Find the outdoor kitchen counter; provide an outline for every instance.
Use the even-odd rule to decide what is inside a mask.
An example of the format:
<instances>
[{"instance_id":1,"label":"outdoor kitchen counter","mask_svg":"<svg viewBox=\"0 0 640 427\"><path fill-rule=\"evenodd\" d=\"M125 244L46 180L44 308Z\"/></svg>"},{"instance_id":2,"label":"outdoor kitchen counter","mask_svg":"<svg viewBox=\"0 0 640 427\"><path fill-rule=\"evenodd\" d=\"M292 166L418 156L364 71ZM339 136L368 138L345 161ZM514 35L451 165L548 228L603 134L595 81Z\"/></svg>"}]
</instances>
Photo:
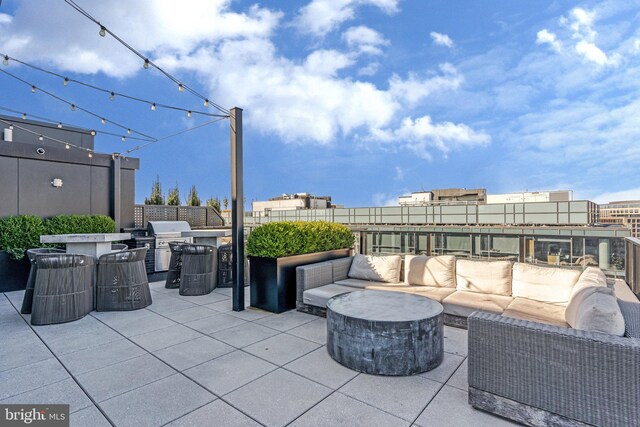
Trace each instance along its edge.
<instances>
[{"instance_id":1,"label":"outdoor kitchen counter","mask_svg":"<svg viewBox=\"0 0 640 427\"><path fill-rule=\"evenodd\" d=\"M72 234L50 235L44 235L40 236L40 242L46 244L51 244L62 243L66 244L66 249L67 253L90 255L96 257L111 252L111 246L112 242L126 240L131 238L131 233L99 233L95 234Z\"/></svg>"},{"instance_id":2,"label":"outdoor kitchen counter","mask_svg":"<svg viewBox=\"0 0 640 427\"><path fill-rule=\"evenodd\" d=\"M228 243L228 239L224 238L229 238L233 235L231 229L220 229L218 230L201 230L181 231L181 237L192 237L195 243L212 245L218 247L222 244Z\"/></svg>"}]
</instances>

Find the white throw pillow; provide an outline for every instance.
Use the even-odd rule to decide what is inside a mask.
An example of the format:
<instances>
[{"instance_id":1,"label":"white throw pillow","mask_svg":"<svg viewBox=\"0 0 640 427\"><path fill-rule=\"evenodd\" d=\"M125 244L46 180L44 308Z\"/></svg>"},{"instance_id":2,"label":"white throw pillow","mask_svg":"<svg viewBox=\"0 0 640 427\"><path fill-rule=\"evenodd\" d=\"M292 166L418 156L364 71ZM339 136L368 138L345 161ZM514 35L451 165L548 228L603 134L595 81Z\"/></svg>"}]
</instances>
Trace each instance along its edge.
<instances>
[{"instance_id":1,"label":"white throw pillow","mask_svg":"<svg viewBox=\"0 0 640 427\"><path fill-rule=\"evenodd\" d=\"M405 283L411 285L443 287L455 288L456 284L455 277L455 257L450 255L437 256L433 257L422 255L405 255Z\"/></svg>"},{"instance_id":2,"label":"white throw pillow","mask_svg":"<svg viewBox=\"0 0 640 427\"><path fill-rule=\"evenodd\" d=\"M477 261L458 259L456 262L456 272L457 290L488 294L511 296L511 277L512 263L509 261Z\"/></svg>"},{"instance_id":3,"label":"white throw pillow","mask_svg":"<svg viewBox=\"0 0 640 427\"><path fill-rule=\"evenodd\" d=\"M356 254L353 259L348 275L349 278L373 281L388 282L395 283L400 281L400 275L402 259L400 255L380 256L375 256Z\"/></svg>"},{"instance_id":4,"label":"white throw pillow","mask_svg":"<svg viewBox=\"0 0 640 427\"><path fill-rule=\"evenodd\" d=\"M513 267L513 276L512 291L514 297L521 297L549 303L567 303L571 294L573 288L582 272L578 270L565 269L553 267L544 267L522 263L515 263Z\"/></svg>"},{"instance_id":5,"label":"white throw pillow","mask_svg":"<svg viewBox=\"0 0 640 427\"><path fill-rule=\"evenodd\" d=\"M584 298L579 307L575 322L575 326L570 325L576 329L598 332L619 336L623 336L625 331L624 319L622 313L615 297L611 289L600 287L586 288L580 293L589 293Z\"/></svg>"}]
</instances>

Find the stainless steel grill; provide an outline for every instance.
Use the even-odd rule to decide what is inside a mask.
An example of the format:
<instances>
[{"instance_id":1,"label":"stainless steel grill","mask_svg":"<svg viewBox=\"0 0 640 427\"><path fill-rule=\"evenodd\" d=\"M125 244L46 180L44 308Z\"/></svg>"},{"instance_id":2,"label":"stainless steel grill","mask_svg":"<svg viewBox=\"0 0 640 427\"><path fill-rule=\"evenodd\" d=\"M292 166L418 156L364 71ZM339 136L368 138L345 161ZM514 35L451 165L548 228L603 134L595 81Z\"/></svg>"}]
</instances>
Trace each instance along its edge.
<instances>
[{"instance_id":1,"label":"stainless steel grill","mask_svg":"<svg viewBox=\"0 0 640 427\"><path fill-rule=\"evenodd\" d=\"M189 223L185 221L148 221L147 229L149 236L155 237L155 271L167 271L169 266L171 251L170 253L169 242L175 241L179 242L192 243L193 239L190 237L182 237L181 234L184 231L192 231Z\"/></svg>"}]
</instances>

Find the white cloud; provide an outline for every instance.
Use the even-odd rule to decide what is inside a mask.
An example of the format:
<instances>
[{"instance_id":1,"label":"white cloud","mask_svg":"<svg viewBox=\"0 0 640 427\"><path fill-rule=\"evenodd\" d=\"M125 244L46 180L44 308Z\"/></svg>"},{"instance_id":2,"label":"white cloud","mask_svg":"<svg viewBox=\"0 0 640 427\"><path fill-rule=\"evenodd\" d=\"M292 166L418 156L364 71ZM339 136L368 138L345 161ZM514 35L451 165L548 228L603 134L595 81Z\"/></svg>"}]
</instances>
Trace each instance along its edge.
<instances>
[{"instance_id":1,"label":"white cloud","mask_svg":"<svg viewBox=\"0 0 640 427\"><path fill-rule=\"evenodd\" d=\"M580 40L575 46L575 49L577 53L584 57L588 61L593 62L597 64L602 66L607 65L615 65L618 61L614 58L608 58L606 54L599 48L593 43L588 42L584 40Z\"/></svg>"},{"instance_id":2,"label":"white cloud","mask_svg":"<svg viewBox=\"0 0 640 427\"><path fill-rule=\"evenodd\" d=\"M351 20L355 17L356 8L364 5L368 5L376 7L388 14L392 14L398 11L398 4L399 0L312 0L310 3L300 9L299 13L294 22L299 31L317 36L322 36L338 27L344 22Z\"/></svg>"},{"instance_id":3,"label":"white cloud","mask_svg":"<svg viewBox=\"0 0 640 427\"><path fill-rule=\"evenodd\" d=\"M432 39L434 44L451 48L454 46L454 42L452 40L448 35L436 32L430 32L430 36Z\"/></svg>"},{"instance_id":4,"label":"white cloud","mask_svg":"<svg viewBox=\"0 0 640 427\"><path fill-rule=\"evenodd\" d=\"M431 117L427 115L414 120L408 117L403 120L400 127L392 130L381 129L373 131L373 137L381 142L396 143L407 146L423 159L432 160L431 150L435 148L446 156L451 150L462 148L471 148L479 146L484 146L490 143L491 137L483 132L477 132L465 124L456 124L451 122L433 123Z\"/></svg>"},{"instance_id":5,"label":"white cloud","mask_svg":"<svg viewBox=\"0 0 640 427\"><path fill-rule=\"evenodd\" d=\"M2 24L6 24L11 23L12 19L11 15L0 13L0 25Z\"/></svg>"},{"instance_id":6,"label":"white cloud","mask_svg":"<svg viewBox=\"0 0 640 427\"><path fill-rule=\"evenodd\" d=\"M395 166L395 175L394 180L399 181L400 181L404 180L405 176L404 170L403 168L399 166Z\"/></svg>"},{"instance_id":7,"label":"white cloud","mask_svg":"<svg viewBox=\"0 0 640 427\"><path fill-rule=\"evenodd\" d=\"M545 29L542 30L538 31L536 39L536 44L549 44L552 49L557 52L562 51L562 45L557 39L555 34Z\"/></svg>"},{"instance_id":8,"label":"white cloud","mask_svg":"<svg viewBox=\"0 0 640 427\"><path fill-rule=\"evenodd\" d=\"M399 206L399 196L385 193L376 193L372 195L372 201L374 206Z\"/></svg>"},{"instance_id":9,"label":"white cloud","mask_svg":"<svg viewBox=\"0 0 640 427\"><path fill-rule=\"evenodd\" d=\"M417 103L435 91L452 90L458 89L464 79L454 66L448 63L440 64L440 69L442 74L427 78L420 78L414 73L410 73L406 80L394 74L390 80L390 91L396 99L400 99L412 106Z\"/></svg>"},{"instance_id":10,"label":"white cloud","mask_svg":"<svg viewBox=\"0 0 640 427\"><path fill-rule=\"evenodd\" d=\"M377 62L372 62L361 68L358 71L358 75L365 76L372 76L376 74L380 66L381 65Z\"/></svg>"},{"instance_id":11,"label":"white cloud","mask_svg":"<svg viewBox=\"0 0 640 427\"><path fill-rule=\"evenodd\" d=\"M382 51L379 46L389 45L389 41L384 38L380 33L366 26L359 26L355 27L351 27L344 32L342 36L348 46L357 49L359 53L364 53L374 55L378 55L382 53Z\"/></svg>"},{"instance_id":12,"label":"white cloud","mask_svg":"<svg viewBox=\"0 0 640 427\"><path fill-rule=\"evenodd\" d=\"M622 190L602 193L594 196L591 200L599 204L604 204L615 201L623 201L640 200L640 187L635 187L637 188L633 188Z\"/></svg>"}]
</instances>

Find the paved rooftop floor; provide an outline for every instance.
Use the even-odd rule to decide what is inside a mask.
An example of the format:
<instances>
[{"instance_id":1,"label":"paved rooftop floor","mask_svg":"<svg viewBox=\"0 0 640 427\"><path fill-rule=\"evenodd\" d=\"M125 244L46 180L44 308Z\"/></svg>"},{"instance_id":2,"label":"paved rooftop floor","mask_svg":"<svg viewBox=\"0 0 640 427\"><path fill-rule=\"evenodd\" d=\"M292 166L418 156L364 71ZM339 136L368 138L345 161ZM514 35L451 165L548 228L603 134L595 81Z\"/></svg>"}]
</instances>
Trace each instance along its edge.
<instances>
[{"instance_id":1,"label":"paved rooftop floor","mask_svg":"<svg viewBox=\"0 0 640 427\"><path fill-rule=\"evenodd\" d=\"M445 326L445 357L441 366L425 374L407 377L385 377L362 374L337 364L326 354L326 319L292 311L278 315L250 308L242 312L231 312L230 289L217 289L207 296L183 297L176 290L164 289L164 282L151 283L153 304L146 309L128 312L93 312L81 320L65 324L31 327L28 315L19 315L24 291L0 294L0 403L70 403L72 426L296 426L492 426L513 425L507 421L473 409L467 404L467 331Z\"/></svg>"}]
</instances>

